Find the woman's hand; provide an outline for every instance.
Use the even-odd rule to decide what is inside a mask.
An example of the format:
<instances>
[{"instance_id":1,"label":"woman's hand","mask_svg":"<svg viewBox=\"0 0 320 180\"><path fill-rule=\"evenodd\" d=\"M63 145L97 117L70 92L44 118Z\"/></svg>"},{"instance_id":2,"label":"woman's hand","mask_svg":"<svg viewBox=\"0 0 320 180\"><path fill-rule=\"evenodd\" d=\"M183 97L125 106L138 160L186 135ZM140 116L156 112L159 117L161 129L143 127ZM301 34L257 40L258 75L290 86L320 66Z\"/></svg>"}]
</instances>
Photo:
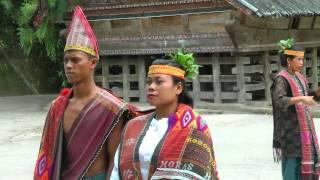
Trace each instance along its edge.
<instances>
[{"instance_id":1,"label":"woman's hand","mask_svg":"<svg viewBox=\"0 0 320 180\"><path fill-rule=\"evenodd\" d=\"M312 106L317 104L318 103L314 100L313 96L295 96L297 97L293 97L289 100L288 104L289 102L289 105L292 105L302 102L307 105Z\"/></svg>"},{"instance_id":2,"label":"woman's hand","mask_svg":"<svg viewBox=\"0 0 320 180\"><path fill-rule=\"evenodd\" d=\"M308 105L312 106L317 104L318 103L314 100L313 96L301 96L301 98L302 102Z\"/></svg>"},{"instance_id":3,"label":"woman's hand","mask_svg":"<svg viewBox=\"0 0 320 180\"><path fill-rule=\"evenodd\" d=\"M318 88L315 92L316 96L320 97L320 88Z\"/></svg>"}]
</instances>

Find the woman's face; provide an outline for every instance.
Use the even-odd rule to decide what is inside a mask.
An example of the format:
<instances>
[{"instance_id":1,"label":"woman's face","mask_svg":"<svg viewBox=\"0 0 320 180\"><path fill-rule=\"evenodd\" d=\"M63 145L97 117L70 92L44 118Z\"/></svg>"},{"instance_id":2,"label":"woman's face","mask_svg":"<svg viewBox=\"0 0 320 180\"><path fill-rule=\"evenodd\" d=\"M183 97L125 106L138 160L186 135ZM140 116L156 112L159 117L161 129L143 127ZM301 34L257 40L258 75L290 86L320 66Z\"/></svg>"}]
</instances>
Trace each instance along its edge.
<instances>
[{"instance_id":1,"label":"woman's face","mask_svg":"<svg viewBox=\"0 0 320 180\"><path fill-rule=\"evenodd\" d=\"M163 74L150 74L152 75L148 75L146 83L147 99L147 100L150 104L150 105L158 107L163 106L169 105L169 104L177 102L179 94L181 93L183 88L181 83L175 84L177 85L174 84L172 76Z\"/></svg>"},{"instance_id":2,"label":"woman's face","mask_svg":"<svg viewBox=\"0 0 320 180\"><path fill-rule=\"evenodd\" d=\"M287 59L288 65L288 69L293 71L294 72L300 72L304 65L304 57L302 56L297 56L292 59L287 58L289 59Z\"/></svg>"}]
</instances>

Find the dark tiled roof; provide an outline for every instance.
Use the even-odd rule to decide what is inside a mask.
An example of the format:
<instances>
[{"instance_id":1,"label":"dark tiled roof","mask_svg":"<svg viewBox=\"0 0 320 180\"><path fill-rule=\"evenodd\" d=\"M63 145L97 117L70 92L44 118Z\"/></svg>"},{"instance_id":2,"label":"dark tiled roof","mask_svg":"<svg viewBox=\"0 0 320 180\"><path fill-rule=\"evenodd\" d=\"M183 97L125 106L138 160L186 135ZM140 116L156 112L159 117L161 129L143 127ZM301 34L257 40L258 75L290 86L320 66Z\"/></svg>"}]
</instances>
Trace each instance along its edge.
<instances>
[{"instance_id":1,"label":"dark tiled roof","mask_svg":"<svg viewBox=\"0 0 320 180\"><path fill-rule=\"evenodd\" d=\"M320 0L225 0L237 8L244 8L250 11L260 17L273 16L309 16L320 15Z\"/></svg>"},{"instance_id":2,"label":"dark tiled roof","mask_svg":"<svg viewBox=\"0 0 320 180\"><path fill-rule=\"evenodd\" d=\"M191 52L203 53L216 52L229 52L235 50L233 43L228 34L224 32L219 33L214 33L192 34L161 35L144 36L130 37L112 37L100 38L99 45L100 43L100 51L101 55L119 55L132 54L130 55L139 54L160 54L172 52L178 49L183 47L186 51Z\"/></svg>"},{"instance_id":3,"label":"dark tiled roof","mask_svg":"<svg viewBox=\"0 0 320 180\"><path fill-rule=\"evenodd\" d=\"M108 3L104 0L90 0L82 6L89 20L114 19L138 18L143 17L171 16L183 14L198 13L202 13L220 11L235 9L234 7L224 0L138 0L119 0L119 3ZM67 16L68 18L72 16L71 10Z\"/></svg>"}]
</instances>

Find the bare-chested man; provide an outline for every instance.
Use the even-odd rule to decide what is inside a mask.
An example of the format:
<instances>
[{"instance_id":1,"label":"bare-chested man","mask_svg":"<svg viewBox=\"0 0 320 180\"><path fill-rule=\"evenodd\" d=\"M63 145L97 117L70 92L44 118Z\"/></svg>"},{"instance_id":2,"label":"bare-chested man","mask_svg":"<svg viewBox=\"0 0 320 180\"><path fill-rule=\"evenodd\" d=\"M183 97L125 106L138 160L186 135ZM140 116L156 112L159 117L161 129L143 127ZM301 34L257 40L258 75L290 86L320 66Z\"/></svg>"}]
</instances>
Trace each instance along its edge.
<instances>
[{"instance_id":1,"label":"bare-chested man","mask_svg":"<svg viewBox=\"0 0 320 180\"><path fill-rule=\"evenodd\" d=\"M64 67L67 79L73 85L72 89L66 89L62 90L59 96L53 101L47 117L41 142L39 154L34 175L34 179L48 179L52 180L61 179L67 180L84 179L103 179L107 179L107 173L113 166L113 159L115 152L120 140L121 132L126 121L134 116L135 107L127 104L108 91L100 88L94 83L94 70L99 58L97 41L93 32L89 24L80 7L76 6L72 21L69 28L64 57Z\"/></svg>"}]
</instances>

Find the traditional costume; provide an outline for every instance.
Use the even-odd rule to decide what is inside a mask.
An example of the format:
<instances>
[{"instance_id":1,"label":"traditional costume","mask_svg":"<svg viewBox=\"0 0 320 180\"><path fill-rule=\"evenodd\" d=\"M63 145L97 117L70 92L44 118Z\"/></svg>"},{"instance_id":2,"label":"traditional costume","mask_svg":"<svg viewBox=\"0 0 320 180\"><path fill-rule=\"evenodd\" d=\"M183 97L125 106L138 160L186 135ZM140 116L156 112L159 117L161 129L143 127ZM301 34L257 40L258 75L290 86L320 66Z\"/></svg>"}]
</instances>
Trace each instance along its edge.
<instances>
[{"instance_id":1,"label":"traditional costume","mask_svg":"<svg viewBox=\"0 0 320 180\"><path fill-rule=\"evenodd\" d=\"M72 89L64 89L57 98L53 101L47 116L44 128L38 157L34 173L34 180L52 180L65 179L69 180L82 179L86 174L88 170L97 158L107 139L112 132L114 128L120 120L127 120L135 116L135 108L118 98L110 92L102 89L96 94L95 98L88 103L80 112L68 133L64 135L63 124L63 116L69 100L73 93ZM77 6L70 26L65 51L70 50L80 50L99 58L97 41L87 20L80 7Z\"/></svg>"},{"instance_id":2,"label":"traditional costume","mask_svg":"<svg viewBox=\"0 0 320 180\"><path fill-rule=\"evenodd\" d=\"M177 108L177 111L169 116L160 120L156 120L154 112L146 115L135 118L128 123L123 133L120 145L115 155L114 168L110 179L115 180L119 179L128 180L165 179L197 179L201 180L208 179L218 179L212 140L208 126L204 119L192 110L190 106L180 103ZM181 69L168 65L151 65L149 69L149 74L165 74L174 76L180 78L185 78L188 73ZM185 62L178 63L184 68ZM193 68L193 72L197 70L197 68ZM194 63L189 61L191 66Z\"/></svg>"},{"instance_id":3,"label":"traditional costume","mask_svg":"<svg viewBox=\"0 0 320 180\"><path fill-rule=\"evenodd\" d=\"M294 105L289 105L289 102L292 97L301 96L309 96L311 95L318 99L316 93L308 89L308 83L305 77L297 71L295 74L290 74L287 70L283 70L277 75L271 88L272 94L272 99L274 123L273 146L275 153L274 155L277 161L282 160L282 169L283 179L288 179L292 180L299 179L317 179L317 175L320 175L319 152L319 147L311 111L309 106L301 102ZM282 53L293 56L304 56L304 51L299 51L291 50L292 44L287 48L284 47ZM286 41L281 41L285 44L292 39Z\"/></svg>"}]
</instances>

